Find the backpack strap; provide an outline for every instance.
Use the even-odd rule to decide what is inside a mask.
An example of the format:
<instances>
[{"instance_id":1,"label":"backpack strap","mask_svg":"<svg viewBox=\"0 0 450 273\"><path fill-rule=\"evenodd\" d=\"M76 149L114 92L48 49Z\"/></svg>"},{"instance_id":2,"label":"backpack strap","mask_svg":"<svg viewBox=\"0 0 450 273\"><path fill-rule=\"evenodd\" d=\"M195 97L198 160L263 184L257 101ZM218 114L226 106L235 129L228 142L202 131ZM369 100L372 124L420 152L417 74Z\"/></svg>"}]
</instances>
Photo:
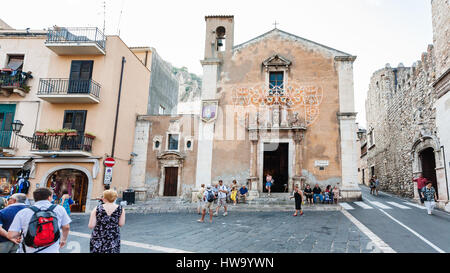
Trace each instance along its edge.
<instances>
[{"instance_id":1,"label":"backpack strap","mask_svg":"<svg viewBox=\"0 0 450 273\"><path fill-rule=\"evenodd\" d=\"M52 212L55 208L57 205L55 204L51 205L46 211L48 212Z\"/></svg>"},{"instance_id":2,"label":"backpack strap","mask_svg":"<svg viewBox=\"0 0 450 273\"><path fill-rule=\"evenodd\" d=\"M35 213L39 212L40 210L40 209L34 206L27 207L30 209Z\"/></svg>"}]
</instances>

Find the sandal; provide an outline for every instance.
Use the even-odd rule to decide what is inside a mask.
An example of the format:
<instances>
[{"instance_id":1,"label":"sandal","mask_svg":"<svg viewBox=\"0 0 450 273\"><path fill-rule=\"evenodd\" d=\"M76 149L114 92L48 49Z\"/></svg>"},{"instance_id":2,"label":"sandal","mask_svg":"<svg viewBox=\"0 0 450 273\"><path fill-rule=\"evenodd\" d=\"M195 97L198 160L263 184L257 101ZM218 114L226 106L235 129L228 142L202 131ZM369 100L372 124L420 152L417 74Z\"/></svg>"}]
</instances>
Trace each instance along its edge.
<instances>
[{"instance_id":1,"label":"sandal","mask_svg":"<svg viewBox=\"0 0 450 273\"><path fill-rule=\"evenodd\" d=\"M293 214L293 216L297 216L297 214Z\"/></svg>"},{"instance_id":2,"label":"sandal","mask_svg":"<svg viewBox=\"0 0 450 273\"><path fill-rule=\"evenodd\" d=\"M197 220L197 222L202 223L205 221L199 220Z\"/></svg>"}]
</instances>

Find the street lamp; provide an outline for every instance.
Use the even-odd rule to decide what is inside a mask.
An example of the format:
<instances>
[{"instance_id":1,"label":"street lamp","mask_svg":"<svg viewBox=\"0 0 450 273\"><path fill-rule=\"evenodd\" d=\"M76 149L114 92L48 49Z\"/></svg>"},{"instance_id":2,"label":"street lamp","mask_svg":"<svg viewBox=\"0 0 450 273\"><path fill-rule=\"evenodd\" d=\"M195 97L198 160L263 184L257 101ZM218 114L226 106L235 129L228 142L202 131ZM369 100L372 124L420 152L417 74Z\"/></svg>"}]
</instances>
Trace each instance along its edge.
<instances>
[{"instance_id":1,"label":"street lamp","mask_svg":"<svg viewBox=\"0 0 450 273\"><path fill-rule=\"evenodd\" d=\"M19 134L24 124L19 120L15 120L11 125L12 125L12 130L17 134Z\"/></svg>"}]
</instances>

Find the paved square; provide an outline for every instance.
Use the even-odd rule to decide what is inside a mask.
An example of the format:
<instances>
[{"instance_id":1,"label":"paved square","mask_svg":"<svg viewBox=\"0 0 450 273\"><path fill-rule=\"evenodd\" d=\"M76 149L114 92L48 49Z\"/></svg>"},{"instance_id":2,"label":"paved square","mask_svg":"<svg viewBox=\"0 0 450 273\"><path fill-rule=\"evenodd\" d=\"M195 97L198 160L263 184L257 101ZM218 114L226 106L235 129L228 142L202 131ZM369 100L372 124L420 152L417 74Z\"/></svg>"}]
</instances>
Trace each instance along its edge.
<instances>
[{"instance_id":1,"label":"paved square","mask_svg":"<svg viewBox=\"0 0 450 273\"><path fill-rule=\"evenodd\" d=\"M193 213L137 214L127 214L126 224L121 231L122 246L120 252L125 253L174 252L171 250L194 252L217 253L263 253L270 252L293 253L327 253L331 252L344 253L352 253L371 252L372 250L369 238L365 235L339 211L313 211L307 212L302 216L293 217L291 212L234 212L225 217L220 215L213 218L213 223L198 223L199 216ZM88 215L72 215L71 230L77 235L69 234L68 246L60 252L89 252L89 236L91 232L88 228ZM76 241L81 246L79 250Z\"/></svg>"}]
</instances>

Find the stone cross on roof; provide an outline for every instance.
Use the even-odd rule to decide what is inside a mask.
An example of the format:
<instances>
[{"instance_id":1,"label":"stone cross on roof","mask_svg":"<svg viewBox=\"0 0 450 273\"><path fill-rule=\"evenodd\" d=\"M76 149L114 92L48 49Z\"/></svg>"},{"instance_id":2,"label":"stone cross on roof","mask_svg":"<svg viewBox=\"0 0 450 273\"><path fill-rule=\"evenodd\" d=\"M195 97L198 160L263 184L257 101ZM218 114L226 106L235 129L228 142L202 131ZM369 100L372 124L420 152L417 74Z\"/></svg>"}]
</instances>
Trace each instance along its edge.
<instances>
[{"instance_id":1,"label":"stone cross on roof","mask_svg":"<svg viewBox=\"0 0 450 273\"><path fill-rule=\"evenodd\" d=\"M277 28L277 24L279 24L275 21L273 25L276 27L274 28Z\"/></svg>"}]
</instances>

